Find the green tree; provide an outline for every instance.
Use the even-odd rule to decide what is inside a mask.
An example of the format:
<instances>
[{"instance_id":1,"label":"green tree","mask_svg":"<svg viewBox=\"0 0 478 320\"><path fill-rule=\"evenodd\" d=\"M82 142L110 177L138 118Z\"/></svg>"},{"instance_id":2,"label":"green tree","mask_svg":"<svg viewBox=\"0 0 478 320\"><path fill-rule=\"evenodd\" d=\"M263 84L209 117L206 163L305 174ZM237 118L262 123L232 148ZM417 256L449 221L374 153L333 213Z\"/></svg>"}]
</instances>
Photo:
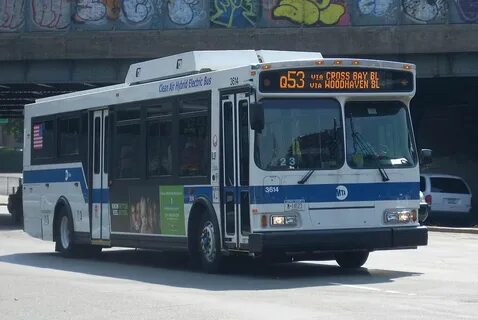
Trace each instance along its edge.
<instances>
[{"instance_id":1,"label":"green tree","mask_svg":"<svg viewBox=\"0 0 478 320\"><path fill-rule=\"evenodd\" d=\"M8 123L5 125L7 133L13 136L16 141L18 142L22 142L23 140L23 133L24 123L23 119L10 119Z\"/></svg>"}]
</instances>

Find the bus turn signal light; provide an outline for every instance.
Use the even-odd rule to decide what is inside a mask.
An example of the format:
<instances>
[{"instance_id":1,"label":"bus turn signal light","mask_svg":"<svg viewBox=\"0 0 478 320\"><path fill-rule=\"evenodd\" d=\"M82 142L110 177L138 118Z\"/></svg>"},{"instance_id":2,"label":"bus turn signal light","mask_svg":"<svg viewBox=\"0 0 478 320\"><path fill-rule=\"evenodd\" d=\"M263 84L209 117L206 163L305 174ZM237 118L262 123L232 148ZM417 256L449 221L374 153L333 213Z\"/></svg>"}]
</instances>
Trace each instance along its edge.
<instances>
[{"instance_id":1,"label":"bus turn signal light","mask_svg":"<svg viewBox=\"0 0 478 320\"><path fill-rule=\"evenodd\" d=\"M262 228L266 228L268 225L268 220L267 215L262 215L261 218L261 226Z\"/></svg>"}]
</instances>

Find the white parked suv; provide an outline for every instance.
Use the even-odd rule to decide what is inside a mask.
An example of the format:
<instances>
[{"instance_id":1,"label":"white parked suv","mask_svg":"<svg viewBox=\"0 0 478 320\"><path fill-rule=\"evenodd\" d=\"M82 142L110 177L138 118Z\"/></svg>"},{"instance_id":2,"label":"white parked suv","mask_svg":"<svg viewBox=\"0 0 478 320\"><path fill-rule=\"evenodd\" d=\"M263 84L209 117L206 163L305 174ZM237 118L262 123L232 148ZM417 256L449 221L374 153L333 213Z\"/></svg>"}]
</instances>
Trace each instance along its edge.
<instances>
[{"instance_id":1,"label":"white parked suv","mask_svg":"<svg viewBox=\"0 0 478 320\"><path fill-rule=\"evenodd\" d=\"M470 218L472 193L470 188L466 182L461 178L457 176L446 175L442 174L433 174L421 174L420 179L420 189L423 193L425 197L425 201L430 205L430 217L443 216L451 217Z\"/></svg>"}]
</instances>

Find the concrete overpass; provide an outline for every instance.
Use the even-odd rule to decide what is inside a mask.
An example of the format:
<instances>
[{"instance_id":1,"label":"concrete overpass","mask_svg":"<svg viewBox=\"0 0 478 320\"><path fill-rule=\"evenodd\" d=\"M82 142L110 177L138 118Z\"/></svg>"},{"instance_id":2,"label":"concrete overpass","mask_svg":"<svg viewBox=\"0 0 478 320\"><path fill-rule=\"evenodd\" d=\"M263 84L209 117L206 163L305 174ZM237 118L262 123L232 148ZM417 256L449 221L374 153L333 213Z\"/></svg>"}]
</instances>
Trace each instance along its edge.
<instances>
[{"instance_id":1,"label":"concrete overpass","mask_svg":"<svg viewBox=\"0 0 478 320\"><path fill-rule=\"evenodd\" d=\"M405 61L417 64L419 78L450 77L478 77L478 24L457 24L449 25L360 26L356 27L289 28L217 29L147 31L57 32L36 32L0 33L0 104L5 109L20 110L22 105L42 96L91 88L100 85L123 82L128 67L131 63L185 51L196 50L227 49L240 49L244 48L319 51L326 56L345 56L368 57Z\"/></svg>"}]
</instances>

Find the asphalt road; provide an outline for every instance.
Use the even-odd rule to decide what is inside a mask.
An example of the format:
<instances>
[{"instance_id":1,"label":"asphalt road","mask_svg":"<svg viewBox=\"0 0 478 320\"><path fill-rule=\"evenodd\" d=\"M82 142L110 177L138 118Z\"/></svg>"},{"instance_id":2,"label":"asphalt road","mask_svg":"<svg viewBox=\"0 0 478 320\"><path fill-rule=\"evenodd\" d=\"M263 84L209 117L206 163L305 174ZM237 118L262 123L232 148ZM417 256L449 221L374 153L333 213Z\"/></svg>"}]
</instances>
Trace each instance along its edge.
<instances>
[{"instance_id":1,"label":"asphalt road","mask_svg":"<svg viewBox=\"0 0 478 320\"><path fill-rule=\"evenodd\" d=\"M283 264L269 266L251 263L249 259L230 262L226 273L218 275L210 275L191 270L185 256L172 256L162 253L129 249L108 249L97 259L66 259L53 252L53 244L32 238L9 225L9 215L0 214L0 319L116 319L314 319L478 319L478 235L468 234L430 233L430 245L420 249L372 253L364 268L357 271L343 271L332 262L314 262Z\"/></svg>"}]
</instances>

